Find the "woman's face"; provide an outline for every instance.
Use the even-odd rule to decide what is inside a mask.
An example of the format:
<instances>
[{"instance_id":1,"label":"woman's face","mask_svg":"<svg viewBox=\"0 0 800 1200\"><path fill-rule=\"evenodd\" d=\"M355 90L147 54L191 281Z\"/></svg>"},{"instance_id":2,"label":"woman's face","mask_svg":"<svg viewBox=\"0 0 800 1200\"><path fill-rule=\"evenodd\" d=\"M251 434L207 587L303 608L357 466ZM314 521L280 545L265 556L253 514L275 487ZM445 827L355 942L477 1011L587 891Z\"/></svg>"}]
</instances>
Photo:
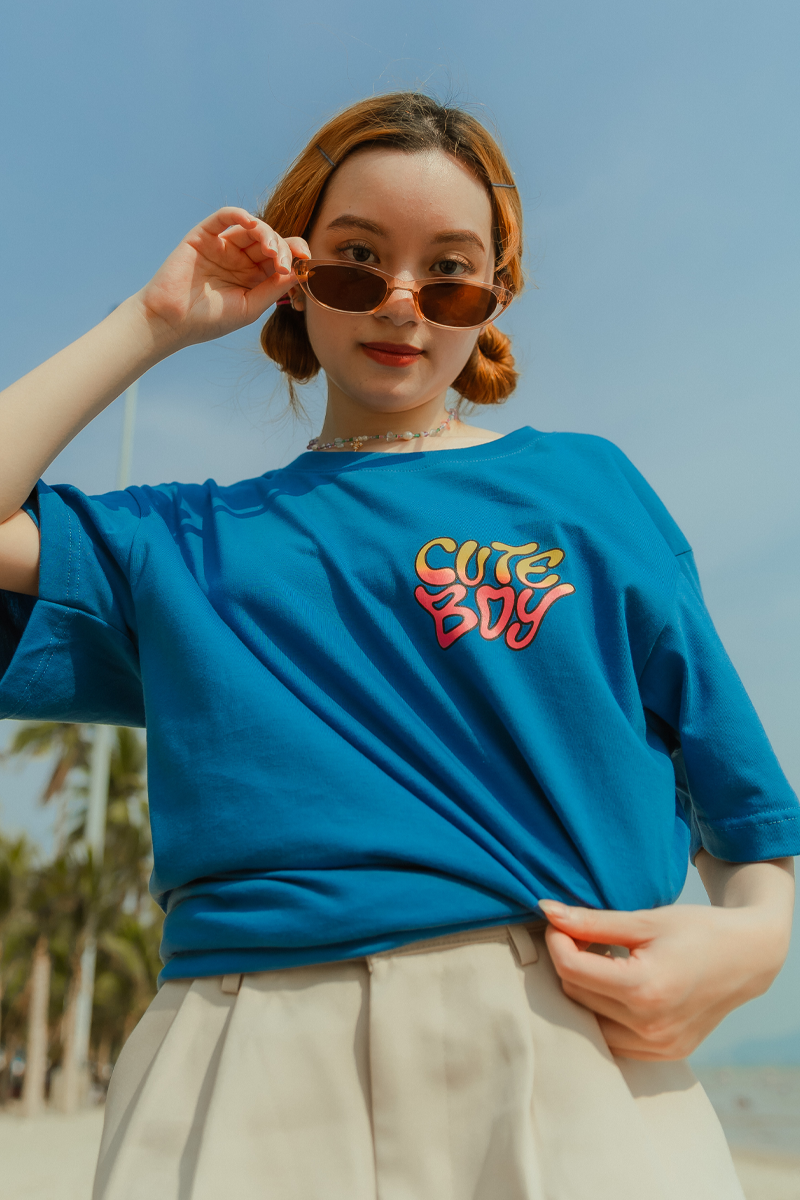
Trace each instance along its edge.
<instances>
[{"instance_id":1,"label":"woman's face","mask_svg":"<svg viewBox=\"0 0 800 1200\"><path fill-rule=\"evenodd\" d=\"M462 275L493 283L492 208L485 189L470 172L441 151L413 153L373 148L353 154L333 175L308 241L313 258L371 264L397 278L411 280ZM351 315L322 308L296 289L295 307L304 307L310 343L328 379L331 400L338 391L359 406L378 414L410 410L443 395L468 361L479 332L439 328L419 319L410 293L395 292L375 315Z\"/></svg>"}]
</instances>

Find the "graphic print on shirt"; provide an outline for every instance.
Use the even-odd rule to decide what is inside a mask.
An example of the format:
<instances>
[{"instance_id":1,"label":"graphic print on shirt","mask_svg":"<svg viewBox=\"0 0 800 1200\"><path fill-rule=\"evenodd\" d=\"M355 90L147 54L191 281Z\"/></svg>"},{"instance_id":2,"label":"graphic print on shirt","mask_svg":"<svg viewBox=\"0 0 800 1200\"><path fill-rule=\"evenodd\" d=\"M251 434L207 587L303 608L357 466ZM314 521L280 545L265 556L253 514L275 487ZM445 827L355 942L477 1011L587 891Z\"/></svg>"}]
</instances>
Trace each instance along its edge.
<instances>
[{"instance_id":1,"label":"graphic print on shirt","mask_svg":"<svg viewBox=\"0 0 800 1200\"><path fill-rule=\"evenodd\" d=\"M415 561L416 574L423 583L415 588L415 599L433 617L437 640L442 649L447 649L464 635L477 628L480 636L489 641L505 636L505 644L514 651L525 649L535 640L546 614L556 601L575 592L572 584L560 582L560 576L550 570L563 562L566 553L558 547L542 551L536 541L516 546L493 540L487 547L471 539L458 544L452 537L434 537L419 549ZM498 552L492 568L496 586L485 581L487 564L493 552ZM434 550L441 565L433 565L428 557ZM463 603L470 593L476 607Z\"/></svg>"}]
</instances>

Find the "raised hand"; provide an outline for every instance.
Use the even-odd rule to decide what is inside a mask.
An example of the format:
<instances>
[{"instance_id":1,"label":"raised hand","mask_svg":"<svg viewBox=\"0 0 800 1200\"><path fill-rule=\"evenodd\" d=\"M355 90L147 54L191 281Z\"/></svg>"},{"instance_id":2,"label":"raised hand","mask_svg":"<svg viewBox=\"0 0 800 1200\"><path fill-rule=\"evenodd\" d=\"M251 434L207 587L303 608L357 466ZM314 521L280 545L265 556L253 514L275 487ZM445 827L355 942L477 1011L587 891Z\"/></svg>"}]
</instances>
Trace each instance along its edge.
<instances>
[{"instance_id":1,"label":"raised hand","mask_svg":"<svg viewBox=\"0 0 800 1200\"><path fill-rule=\"evenodd\" d=\"M190 231L141 291L127 299L94 328L0 393L0 585L34 594L38 553L38 533L25 513L14 525L6 523L19 509L43 471L77 432L143 373L182 347L215 338L255 321L295 283L291 260L311 257L303 238L284 238L241 208L223 208Z\"/></svg>"},{"instance_id":2,"label":"raised hand","mask_svg":"<svg viewBox=\"0 0 800 1200\"><path fill-rule=\"evenodd\" d=\"M686 1058L730 1011L765 991L778 973L788 948L793 896L791 860L778 860L774 863L714 864L718 874L729 867L731 879L720 884L717 907L682 905L630 912L590 910L545 900L539 902L549 921L547 945L567 996L593 1011L612 1053L634 1059L665 1060ZM602 953L602 946L627 947L630 956L607 956Z\"/></svg>"},{"instance_id":3,"label":"raised hand","mask_svg":"<svg viewBox=\"0 0 800 1200\"><path fill-rule=\"evenodd\" d=\"M267 225L239 207L224 207L191 230L137 296L148 319L165 327L165 332L183 346L215 338L252 323L296 282L291 268L293 259L311 257L303 238L283 238Z\"/></svg>"}]
</instances>

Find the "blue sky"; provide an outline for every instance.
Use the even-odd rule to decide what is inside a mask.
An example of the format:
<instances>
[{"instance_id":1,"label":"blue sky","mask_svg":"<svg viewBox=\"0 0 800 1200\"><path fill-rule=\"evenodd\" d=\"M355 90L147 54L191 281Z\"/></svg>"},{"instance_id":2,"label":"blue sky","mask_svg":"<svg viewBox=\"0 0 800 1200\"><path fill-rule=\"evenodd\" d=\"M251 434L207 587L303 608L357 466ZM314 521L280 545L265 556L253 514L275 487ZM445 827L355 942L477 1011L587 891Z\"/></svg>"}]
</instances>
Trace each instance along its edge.
<instances>
[{"instance_id":1,"label":"blue sky","mask_svg":"<svg viewBox=\"0 0 800 1200\"><path fill-rule=\"evenodd\" d=\"M2 260L0 383L9 382L91 326L144 282L188 227L224 202L253 207L320 122L342 105L376 91L415 85L464 103L501 133L526 206L530 288L503 320L524 371L521 385L506 407L480 419L502 433L522 425L593 432L615 440L655 485L695 547L710 609L794 785L800 786L799 492L800 138L800 8L795 3L692 0L507 0L501 7L466 0L386 6L368 3L281 5L232 0L224 7L206 1L29 3L5 10L0 61ZM142 380L133 473L136 482L255 475L295 456L318 426L320 394L311 392L309 427L285 420L279 380L258 352L256 328L177 355ZM113 487L121 413L118 402L61 455L47 476L95 491ZM713 1046L797 1026L799 951L771 995L729 1019ZM47 815L31 808L36 772L0 774L0 824L31 828L47 840Z\"/></svg>"}]
</instances>

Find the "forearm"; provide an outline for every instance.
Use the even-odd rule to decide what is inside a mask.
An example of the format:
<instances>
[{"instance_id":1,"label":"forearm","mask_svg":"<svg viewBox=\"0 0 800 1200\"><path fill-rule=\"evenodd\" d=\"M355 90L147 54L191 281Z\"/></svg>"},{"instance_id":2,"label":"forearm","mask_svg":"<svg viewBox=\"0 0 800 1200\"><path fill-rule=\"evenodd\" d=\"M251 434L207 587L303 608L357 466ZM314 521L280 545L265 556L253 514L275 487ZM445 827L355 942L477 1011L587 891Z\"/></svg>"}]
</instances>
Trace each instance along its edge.
<instances>
[{"instance_id":1,"label":"forearm","mask_svg":"<svg viewBox=\"0 0 800 1200\"><path fill-rule=\"evenodd\" d=\"M711 903L719 907L768 906L791 917L794 900L794 861L791 857L761 862L733 863L714 858L706 851L701 849L696 858L696 865Z\"/></svg>"},{"instance_id":2,"label":"forearm","mask_svg":"<svg viewBox=\"0 0 800 1200\"><path fill-rule=\"evenodd\" d=\"M145 371L179 347L177 336L162 322L149 318L138 297L128 299L92 330L0 393L0 524L19 510L45 469L76 434Z\"/></svg>"},{"instance_id":3,"label":"forearm","mask_svg":"<svg viewBox=\"0 0 800 1200\"><path fill-rule=\"evenodd\" d=\"M741 916L752 921L754 937L758 940L767 963L774 961L777 974L789 948L794 904L794 861L790 858L739 864L722 861L701 850L696 859L696 866L712 905L722 908L749 910Z\"/></svg>"}]
</instances>

